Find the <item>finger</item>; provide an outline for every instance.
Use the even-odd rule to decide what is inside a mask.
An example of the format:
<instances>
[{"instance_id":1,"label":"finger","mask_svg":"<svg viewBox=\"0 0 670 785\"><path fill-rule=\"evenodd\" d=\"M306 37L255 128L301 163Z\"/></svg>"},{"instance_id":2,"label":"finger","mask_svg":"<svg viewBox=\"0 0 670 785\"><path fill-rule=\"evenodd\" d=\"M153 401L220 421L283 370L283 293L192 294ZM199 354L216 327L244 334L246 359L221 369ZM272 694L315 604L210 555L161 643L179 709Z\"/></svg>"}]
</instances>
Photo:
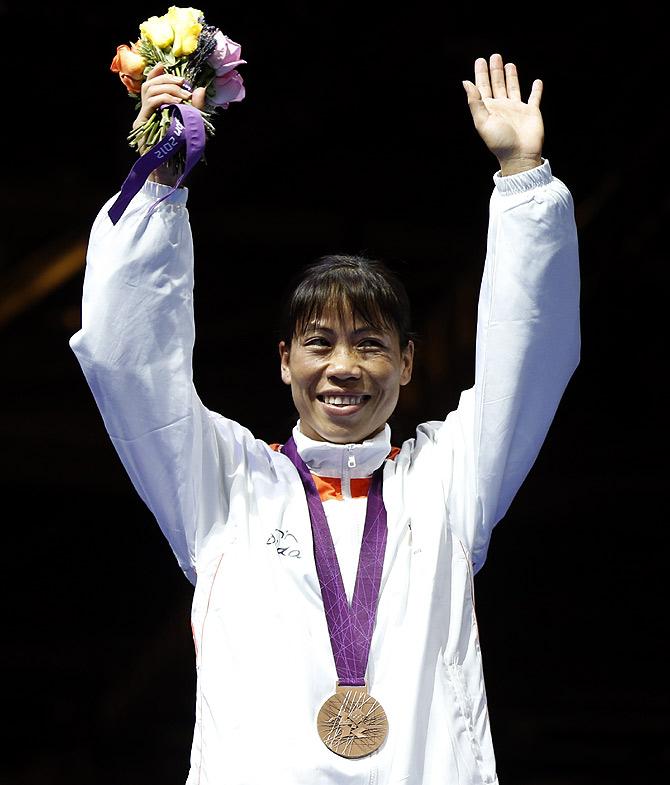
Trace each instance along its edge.
<instances>
[{"instance_id":1,"label":"finger","mask_svg":"<svg viewBox=\"0 0 670 785\"><path fill-rule=\"evenodd\" d=\"M142 109L133 125L134 129L135 128L147 121L160 107L166 104L177 104L182 103L183 99L178 96L172 95L168 93L161 93L143 101Z\"/></svg>"},{"instance_id":2,"label":"finger","mask_svg":"<svg viewBox=\"0 0 670 785\"><path fill-rule=\"evenodd\" d=\"M528 100L528 104L533 106L539 108L540 103L542 95L543 87L543 82L539 79L535 79L532 85L531 92Z\"/></svg>"},{"instance_id":3,"label":"finger","mask_svg":"<svg viewBox=\"0 0 670 785\"><path fill-rule=\"evenodd\" d=\"M181 86L184 81L184 77L163 73L153 77L148 77L143 84L142 87L143 94L151 94L158 90L174 85Z\"/></svg>"},{"instance_id":4,"label":"finger","mask_svg":"<svg viewBox=\"0 0 670 785\"><path fill-rule=\"evenodd\" d=\"M518 78L517 70L515 64L511 63L507 63L504 68L507 88L508 97L515 100L521 100L521 95Z\"/></svg>"},{"instance_id":5,"label":"finger","mask_svg":"<svg viewBox=\"0 0 670 785\"><path fill-rule=\"evenodd\" d=\"M183 102L182 98L167 93L163 93L146 101L144 108L144 114L148 117L155 111L165 104L178 104Z\"/></svg>"},{"instance_id":6,"label":"finger","mask_svg":"<svg viewBox=\"0 0 670 785\"><path fill-rule=\"evenodd\" d=\"M192 98L192 103L194 107L201 110L205 108L205 103L206 89L203 87L198 87L193 91Z\"/></svg>"},{"instance_id":7,"label":"finger","mask_svg":"<svg viewBox=\"0 0 670 785\"><path fill-rule=\"evenodd\" d=\"M463 81L463 86L466 92L468 100L468 104L476 128L480 128L488 119L489 113L486 108L479 90L471 81Z\"/></svg>"},{"instance_id":8,"label":"finger","mask_svg":"<svg viewBox=\"0 0 670 785\"><path fill-rule=\"evenodd\" d=\"M158 81L154 80L146 85L145 92L149 98L160 93L170 93L170 95L177 95L183 98L191 98L191 91L182 86L183 77L179 76L170 76L168 81Z\"/></svg>"},{"instance_id":9,"label":"finger","mask_svg":"<svg viewBox=\"0 0 670 785\"><path fill-rule=\"evenodd\" d=\"M505 75L502 58L500 54L493 54L490 58L490 77L492 88L493 98L504 98L508 97L505 81Z\"/></svg>"},{"instance_id":10,"label":"finger","mask_svg":"<svg viewBox=\"0 0 670 785\"><path fill-rule=\"evenodd\" d=\"M479 92L482 99L491 97L491 86L489 80L488 66L487 61L483 58L478 58L475 62L475 84Z\"/></svg>"},{"instance_id":11,"label":"finger","mask_svg":"<svg viewBox=\"0 0 670 785\"><path fill-rule=\"evenodd\" d=\"M150 79L163 73L164 73L164 67L163 63L159 62L154 65L154 67L147 73L146 79Z\"/></svg>"},{"instance_id":12,"label":"finger","mask_svg":"<svg viewBox=\"0 0 670 785\"><path fill-rule=\"evenodd\" d=\"M178 101L188 101L192 94L178 84L172 83L165 84L152 84L148 86L141 102L146 106L153 105L151 106L160 105L161 101L164 103L175 103Z\"/></svg>"}]
</instances>

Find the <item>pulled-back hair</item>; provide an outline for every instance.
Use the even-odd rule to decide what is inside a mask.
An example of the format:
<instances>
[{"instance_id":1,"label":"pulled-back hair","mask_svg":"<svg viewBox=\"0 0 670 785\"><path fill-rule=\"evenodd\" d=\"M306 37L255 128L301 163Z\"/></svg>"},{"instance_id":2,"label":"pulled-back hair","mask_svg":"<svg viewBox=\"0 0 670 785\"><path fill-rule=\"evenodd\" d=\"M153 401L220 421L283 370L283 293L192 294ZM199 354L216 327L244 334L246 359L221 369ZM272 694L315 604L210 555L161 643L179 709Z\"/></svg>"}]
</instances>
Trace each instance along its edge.
<instances>
[{"instance_id":1,"label":"pulled-back hair","mask_svg":"<svg viewBox=\"0 0 670 785\"><path fill-rule=\"evenodd\" d=\"M283 339L290 343L294 337L301 334L309 324L320 319L326 311L333 309L342 320L350 310L355 322L367 324L377 329L396 329L399 339L400 347L404 349L412 337L410 303L405 287L397 276L383 261L362 255L332 254L319 257L304 268L284 306L281 327Z\"/></svg>"}]
</instances>

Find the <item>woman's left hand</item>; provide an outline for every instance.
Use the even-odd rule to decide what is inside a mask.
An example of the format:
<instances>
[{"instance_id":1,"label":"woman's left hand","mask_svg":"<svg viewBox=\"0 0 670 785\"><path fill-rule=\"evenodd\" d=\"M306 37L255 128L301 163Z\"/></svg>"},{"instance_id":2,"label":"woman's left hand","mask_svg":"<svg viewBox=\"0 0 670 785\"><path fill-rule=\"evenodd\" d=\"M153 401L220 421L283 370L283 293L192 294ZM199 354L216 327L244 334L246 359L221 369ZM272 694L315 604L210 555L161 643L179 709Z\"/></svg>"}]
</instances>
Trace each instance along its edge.
<instances>
[{"instance_id":1,"label":"woman's left hand","mask_svg":"<svg viewBox=\"0 0 670 785\"><path fill-rule=\"evenodd\" d=\"M527 103L522 102L516 66L512 63L503 64L501 54L493 54L490 58L490 66L484 58L478 58L475 63L475 83L465 80L463 84L467 95L468 103L476 129L487 146L499 161L502 175L514 174L541 165L544 134L543 120L539 108L543 85L541 80L535 79Z\"/></svg>"}]
</instances>

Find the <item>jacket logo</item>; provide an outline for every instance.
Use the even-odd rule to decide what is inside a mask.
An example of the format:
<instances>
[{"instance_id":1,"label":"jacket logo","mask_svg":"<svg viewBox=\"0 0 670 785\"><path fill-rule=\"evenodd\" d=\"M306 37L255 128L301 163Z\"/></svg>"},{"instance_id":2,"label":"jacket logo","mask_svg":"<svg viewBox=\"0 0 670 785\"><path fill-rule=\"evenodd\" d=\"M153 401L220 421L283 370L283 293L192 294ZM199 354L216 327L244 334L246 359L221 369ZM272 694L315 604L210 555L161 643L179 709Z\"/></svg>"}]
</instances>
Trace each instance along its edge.
<instances>
[{"instance_id":1,"label":"jacket logo","mask_svg":"<svg viewBox=\"0 0 670 785\"><path fill-rule=\"evenodd\" d=\"M274 547L280 556L287 556L293 558L301 558L301 553L298 544L297 537L287 530L282 530L276 527L267 539L266 544Z\"/></svg>"}]
</instances>

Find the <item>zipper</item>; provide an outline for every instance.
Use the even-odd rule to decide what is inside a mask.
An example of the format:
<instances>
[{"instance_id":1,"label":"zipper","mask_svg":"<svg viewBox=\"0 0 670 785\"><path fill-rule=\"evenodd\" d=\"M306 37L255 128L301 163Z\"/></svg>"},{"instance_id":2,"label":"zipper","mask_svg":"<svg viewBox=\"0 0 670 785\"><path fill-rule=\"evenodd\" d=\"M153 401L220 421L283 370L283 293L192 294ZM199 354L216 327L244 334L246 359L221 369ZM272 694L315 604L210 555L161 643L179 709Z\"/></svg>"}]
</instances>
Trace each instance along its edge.
<instances>
[{"instance_id":1,"label":"zipper","mask_svg":"<svg viewBox=\"0 0 670 785\"><path fill-rule=\"evenodd\" d=\"M343 459L342 483L341 484L343 498L351 499L350 470L356 467L356 459L353 452L357 444L347 444L345 453L346 463Z\"/></svg>"}]
</instances>

